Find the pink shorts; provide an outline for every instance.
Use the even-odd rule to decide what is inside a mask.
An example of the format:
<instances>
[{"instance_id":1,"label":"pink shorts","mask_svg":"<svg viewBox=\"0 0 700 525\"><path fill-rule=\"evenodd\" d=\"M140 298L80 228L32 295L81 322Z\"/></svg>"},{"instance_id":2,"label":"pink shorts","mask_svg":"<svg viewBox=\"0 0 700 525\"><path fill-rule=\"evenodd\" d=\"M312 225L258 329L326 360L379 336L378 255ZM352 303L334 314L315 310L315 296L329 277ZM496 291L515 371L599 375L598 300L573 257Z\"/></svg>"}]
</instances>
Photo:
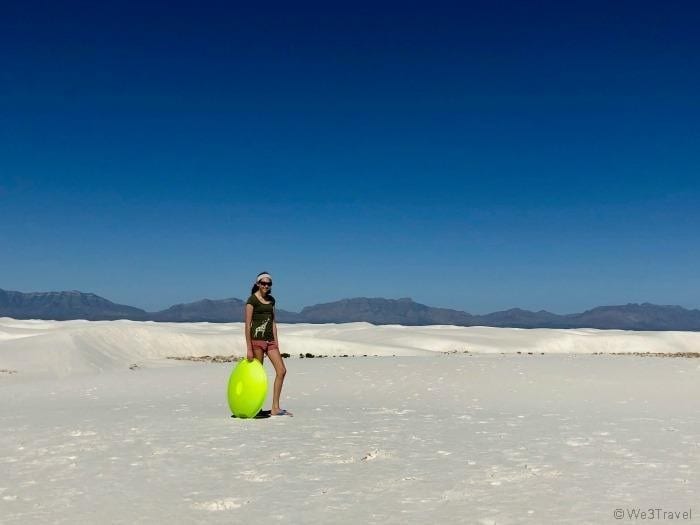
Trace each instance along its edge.
<instances>
[{"instance_id":1,"label":"pink shorts","mask_svg":"<svg viewBox=\"0 0 700 525\"><path fill-rule=\"evenodd\" d=\"M253 340L251 341L253 350L258 349L265 353L266 353L270 350L280 350L276 341Z\"/></svg>"}]
</instances>

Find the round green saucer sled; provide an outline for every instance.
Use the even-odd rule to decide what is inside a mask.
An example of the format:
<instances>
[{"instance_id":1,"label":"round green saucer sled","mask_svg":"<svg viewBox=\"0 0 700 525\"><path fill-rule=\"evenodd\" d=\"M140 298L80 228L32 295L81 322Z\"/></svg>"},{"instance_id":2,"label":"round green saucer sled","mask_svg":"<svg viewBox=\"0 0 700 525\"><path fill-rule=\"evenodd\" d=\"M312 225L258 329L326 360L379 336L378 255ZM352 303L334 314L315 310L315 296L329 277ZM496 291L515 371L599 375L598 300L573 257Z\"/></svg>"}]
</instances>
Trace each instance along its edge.
<instances>
[{"instance_id":1,"label":"round green saucer sled","mask_svg":"<svg viewBox=\"0 0 700 525\"><path fill-rule=\"evenodd\" d=\"M261 409L266 398L267 388L267 376L261 363L256 359L249 361L246 359L242 359L233 370L230 377L228 385L228 403L231 411L235 417L242 418L254 418Z\"/></svg>"}]
</instances>

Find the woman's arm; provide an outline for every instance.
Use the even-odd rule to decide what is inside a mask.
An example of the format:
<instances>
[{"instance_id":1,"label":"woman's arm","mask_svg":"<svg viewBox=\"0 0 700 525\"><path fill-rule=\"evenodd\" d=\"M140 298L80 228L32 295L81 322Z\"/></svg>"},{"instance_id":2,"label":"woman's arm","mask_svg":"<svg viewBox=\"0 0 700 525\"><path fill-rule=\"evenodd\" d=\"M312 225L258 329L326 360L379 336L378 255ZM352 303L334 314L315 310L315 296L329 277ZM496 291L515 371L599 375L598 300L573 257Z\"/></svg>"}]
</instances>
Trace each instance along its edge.
<instances>
[{"instance_id":1,"label":"woman's arm","mask_svg":"<svg viewBox=\"0 0 700 525\"><path fill-rule=\"evenodd\" d=\"M254 309L252 304L246 304L244 314L244 327L247 350L247 359L251 360L255 357L252 349L252 344L250 332L251 325L252 321L253 311Z\"/></svg>"}]
</instances>

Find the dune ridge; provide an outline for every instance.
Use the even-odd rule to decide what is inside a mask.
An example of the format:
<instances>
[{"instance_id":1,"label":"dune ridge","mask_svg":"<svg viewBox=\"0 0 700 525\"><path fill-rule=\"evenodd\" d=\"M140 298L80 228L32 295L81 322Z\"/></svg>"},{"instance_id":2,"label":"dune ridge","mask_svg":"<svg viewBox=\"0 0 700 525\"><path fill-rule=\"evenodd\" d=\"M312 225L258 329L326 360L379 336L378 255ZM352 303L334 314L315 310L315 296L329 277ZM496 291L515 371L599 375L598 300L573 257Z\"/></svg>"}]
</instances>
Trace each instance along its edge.
<instances>
[{"instance_id":1,"label":"dune ridge","mask_svg":"<svg viewBox=\"0 0 700 525\"><path fill-rule=\"evenodd\" d=\"M691 354L700 350L700 332L637 332L617 330L579 329L523 329L480 327L432 326L409 327L398 325L377 326L362 322L342 324L279 324L280 350L293 356L311 354L321 356L428 356L446 353L496 354L500 353L593 354L603 353L674 354ZM246 354L242 323L217 324L207 323L169 323L130 321L47 321L0 318L0 369L15 371L18 377L65 377L78 374L100 373L129 367L164 366L167 358L197 358L205 356L227 356L238 359Z\"/></svg>"}]
</instances>

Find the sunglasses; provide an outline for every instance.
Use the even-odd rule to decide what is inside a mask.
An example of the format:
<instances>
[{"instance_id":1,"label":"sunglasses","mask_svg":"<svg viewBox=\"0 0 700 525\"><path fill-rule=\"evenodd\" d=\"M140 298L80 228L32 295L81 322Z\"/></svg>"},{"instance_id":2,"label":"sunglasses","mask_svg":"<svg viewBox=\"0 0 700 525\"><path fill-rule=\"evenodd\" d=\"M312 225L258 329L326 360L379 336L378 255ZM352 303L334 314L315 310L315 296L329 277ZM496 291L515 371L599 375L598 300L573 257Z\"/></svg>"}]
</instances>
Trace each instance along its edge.
<instances>
[{"instance_id":1,"label":"sunglasses","mask_svg":"<svg viewBox=\"0 0 700 525\"><path fill-rule=\"evenodd\" d=\"M265 282L261 281L257 283L259 284L257 285L263 286L267 286L271 287L272 286L272 282Z\"/></svg>"}]
</instances>

